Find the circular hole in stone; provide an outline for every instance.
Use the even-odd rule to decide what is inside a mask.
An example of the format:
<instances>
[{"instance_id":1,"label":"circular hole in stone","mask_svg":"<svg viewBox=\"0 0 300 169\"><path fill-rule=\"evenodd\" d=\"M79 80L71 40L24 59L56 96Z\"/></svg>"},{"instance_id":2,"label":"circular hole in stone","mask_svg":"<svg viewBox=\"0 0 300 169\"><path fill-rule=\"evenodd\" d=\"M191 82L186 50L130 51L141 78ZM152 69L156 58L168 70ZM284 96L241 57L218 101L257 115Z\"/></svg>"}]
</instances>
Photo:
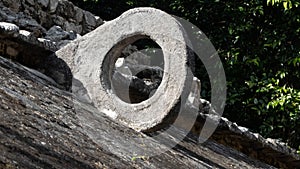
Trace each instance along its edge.
<instances>
[{"instance_id":1,"label":"circular hole in stone","mask_svg":"<svg viewBox=\"0 0 300 169\"><path fill-rule=\"evenodd\" d=\"M148 99L153 96L159 86L161 82L163 77L164 61L163 53L161 47L155 42L149 38L145 37L137 40L122 48L122 51L117 54L118 55L115 59L114 68L112 69L111 80L111 87L115 95L116 95L123 101L129 103L139 103Z\"/></svg>"}]
</instances>

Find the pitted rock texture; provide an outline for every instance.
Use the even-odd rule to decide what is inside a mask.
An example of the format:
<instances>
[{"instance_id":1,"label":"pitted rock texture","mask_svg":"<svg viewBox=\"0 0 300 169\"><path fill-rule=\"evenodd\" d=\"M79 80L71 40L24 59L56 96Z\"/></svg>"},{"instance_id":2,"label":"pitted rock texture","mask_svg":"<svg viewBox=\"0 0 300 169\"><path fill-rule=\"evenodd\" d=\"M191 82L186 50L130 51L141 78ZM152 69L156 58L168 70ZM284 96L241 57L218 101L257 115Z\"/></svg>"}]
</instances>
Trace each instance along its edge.
<instances>
[{"instance_id":1,"label":"pitted rock texture","mask_svg":"<svg viewBox=\"0 0 300 169\"><path fill-rule=\"evenodd\" d=\"M199 112L199 116L195 125L192 132L196 133L200 131L205 119L211 121L209 122L218 124L217 129L211 137L211 139L221 144L229 146L246 154L253 158L263 161L268 164L275 166L279 168L295 168L295 169L300 167L300 158L294 149L290 148L285 144L277 140L268 138L268 139L263 138L259 133L253 133L247 128L239 126L235 123L234 123L223 117L220 117L216 115L206 114L202 112Z\"/></svg>"},{"instance_id":2,"label":"pitted rock texture","mask_svg":"<svg viewBox=\"0 0 300 169\"><path fill-rule=\"evenodd\" d=\"M94 15L75 6L70 2L66 0L0 0L0 21L14 23L22 29L30 31L30 32L39 30L42 36L49 29L54 26L59 26L66 31L73 31L79 34L83 34L87 33L91 31L103 23L102 19L99 17L94 16Z\"/></svg>"},{"instance_id":3,"label":"pitted rock texture","mask_svg":"<svg viewBox=\"0 0 300 169\"><path fill-rule=\"evenodd\" d=\"M0 54L6 57L19 62L27 66L38 70L50 76L67 89L71 86L67 81L65 73L62 73L67 69L55 70L48 65L55 66L51 59L53 53L81 35L78 34L84 34L94 29L103 23L102 18L94 16L94 15L75 6L70 2L66 0L0 0ZM45 63L46 60L51 62L49 63ZM59 66L56 68L60 68L64 66Z\"/></svg>"},{"instance_id":4,"label":"pitted rock texture","mask_svg":"<svg viewBox=\"0 0 300 169\"><path fill-rule=\"evenodd\" d=\"M131 130L124 126L115 122L101 114L99 119L104 121L101 129L104 133L103 137L111 138L115 142L107 145L97 145L77 126L81 125L73 114L77 114L73 107L73 98L72 94L59 89L68 89L72 86L70 81L66 83L66 76L72 76L65 62L56 57L53 52L75 38L76 32L83 34L102 24L102 20L64 0L0 0L0 20L18 24L0 23L0 54L29 66L43 65L34 68L46 74L46 76L36 71L11 62L0 57L0 76L1 80L0 89L0 114L1 118L0 125L0 154L0 168L16 168L20 167L35 168L122 168L145 168L176 168L180 167L187 168L274 168L250 158L240 152L275 166L285 168L299 168L300 164L299 156L292 150L288 148L283 144L271 139L264 139L260 135L251 133L247 129L240 127L222 117L218 129L211 138L219 143L209 141L202 145L197 145L194 139L189 137L173 149L161 156L148 159L138 157L134 161L132 156L116 156L108 151L116 146L120 146L119 136L124 135L124 131L128 137L141 134ZM211 118L216 124L219 118L199 113L199 118L193 130L194 134L198 132L204 119ZM92 114L94 108L89 104L80 110ZM200 108L200 112L205 112L209 103L205 102L206 106ZM233 147L233 150L218 143ZM75 44L72 49L77 49ZM19 56L19 60L14 58Z\"/></svg>"},{"instance_id":5,"label":"pitted rock texture","mask_svg":"<svg viewBox=\"0 0 300 169\"><path fill-rule=\"evenodd\" d=\"M33 46L37 46L53 52L57 51L59 47L57 45L55 42L44 38L37 38L34 34L34 32L29 32L25 30L20 30L20 29L17 25L5 22L0 22L0 43L9 46L7 42L6 44L6 40L21 41L25 43L31 44ZM14 57L17 57L13 55L9 55L11 56ZM16 48L15 50L20 50Z\"/></svg>"},{"instance_id":6,"label":"pitted rock texture","mask_svg":"<svg viewBox=\"0 0 300 169\"><path fill-rule=\"evenodd\" d=\"M50 77L59 84L59 88L67 90L70 90L71 86L72 76L69 69L63 61L57 58L54 54L61 46L69 42L71 40L61 40L64 39L74 39L78 37L75 33L63 31L58 25L49 30L47 36L49 39L42 38L38 38L31 32L24 30L19 30L19 27L14 24L4 22L0 22L0 54L3 56L18 62L31 68L33 68L45 74Z\"/></svg>"},{"instance_id":7,"label":"pitted rock texture","mask_svg":"<svg viewBox=\"0 0 300 169\"><path fill-rule=\"evenodd\" d=\"M19 34L19 27L14 24L9 23L5 22L0 22L0 38L11 37L17 37Z\"/></svg>"},{"instance_id":8,"label":"pitted rock texture","mask_svg":"<svg viewBox=\"0 0 300 169\"><path fill-rule=\"evenodd\" d=\"M110 119L103 114L98 114L98 120L102 123L98 127L98 131L103 138L99 141L109 140L100 144L96 144L84 131L77 115L82 114L88 116L97 112L94 107L82 102L71 93L59 89L55 87L55 82L41 74L35 71L0 57L0 136L0 168L92 168L176 168L182 169L191 168L207 169L214 168L239 168L243 169L264 168L273 169L273 167L251 158L235 150L209 140L203 144L198 144L193 137L188 137L172 149L160 155L151 157L145 157L141 154L128 154L121 152L129 148L123 144L128 139L134 139L137 137L150 137L142 133L137 132ZM140 151L146 146L139 143L135 143L130 146L133 150ZM157 147L151 147L156 141L154 140L148 145L151 150L159 149L162 144ZM79 109L75 109L74 103L78 102L83 106ZM165 135L168 139L172 136ZM121 153L114 153L119 150Z\"/></svg>"},{"instance_id":9,"label":"pitted rock texture","mask_svg":"<svg viewBox=\"0 0 300 169\"><path fill-rule=\"evenodd\" d=\"M192 82L193 76L188 66L190 56L187 47L189 43L187 39L183 28L174 17L162 11L152 8L135 8L126 12L114 20L107 22L88 34L72 42L63 48L56 52L57 56L66 62L70 68L74 78L80 81L95 105L100 110L107 110L116 111L118 115L117 119L124 122L129 126L139 131L149 131L161 125L166 125L176 117L177 107L180 103L180 101L185 99L183 93L185 89L190 90L189 86ZM164 54L164 61L167 63L164 67L164 77L160 85L154 94L148 99L142 102L135 104L126 104L117 97L113 92L113 87L111 83L113 69L116 61L125 47L138 40L150 38L161 47ZM156 19L156 23L151 21Z\"/></svg>"}]
</instances>

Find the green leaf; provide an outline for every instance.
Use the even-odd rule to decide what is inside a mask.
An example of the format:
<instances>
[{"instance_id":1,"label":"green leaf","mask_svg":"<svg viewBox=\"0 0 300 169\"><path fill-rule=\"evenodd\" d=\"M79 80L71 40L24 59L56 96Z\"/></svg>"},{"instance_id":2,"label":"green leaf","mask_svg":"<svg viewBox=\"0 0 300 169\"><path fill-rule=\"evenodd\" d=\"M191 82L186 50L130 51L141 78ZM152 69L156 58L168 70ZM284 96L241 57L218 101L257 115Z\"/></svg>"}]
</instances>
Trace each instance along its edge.
<instances>
[{"instance_id":1,"label":"green leaf","mask_svg":"<svg viewBox=\"0 0 300 169\"><path fill-rule=\"evenodd\" d=\"M288 8L288 2L284 1L286 2L283 2L284 9L287 10Z\"/></svg>"}]
</instances>

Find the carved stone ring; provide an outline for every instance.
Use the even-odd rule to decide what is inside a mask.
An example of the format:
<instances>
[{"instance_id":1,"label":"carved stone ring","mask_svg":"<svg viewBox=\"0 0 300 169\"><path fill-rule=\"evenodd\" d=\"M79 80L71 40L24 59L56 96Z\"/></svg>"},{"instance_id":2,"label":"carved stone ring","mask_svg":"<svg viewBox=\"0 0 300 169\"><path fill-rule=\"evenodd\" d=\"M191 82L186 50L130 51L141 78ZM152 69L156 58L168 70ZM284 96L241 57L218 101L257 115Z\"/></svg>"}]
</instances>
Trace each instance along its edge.
<instances>
[{"instance_id":1,"label":"carved stone ring","mask_svg":"<svg viewBox=\"0 0 300 169\"><path fill-rule=\"evenodd\" d=\"M163 126L170 121L174 114L176 107L180 103L180 99L185 87L187 78L189 77L189 69L188 64L189 60L188 41L184 29L176 19L163 11L151 8L136 8L126 12L119 17L102 25L95 30L69 44L57 52L56 55L67 63L71 70L74 79L80 82L85 89L88 96L100 112L103 112L135 129L139 131L149 131L159 126ZM149 38L155 42L161 47L164 57L164 70L162 82L152 97L142 102L133 104L124 102L114 94L111 81L112 77L112 72L116 61L125 47L140 39Z\"/></svg>"}]
</instances>

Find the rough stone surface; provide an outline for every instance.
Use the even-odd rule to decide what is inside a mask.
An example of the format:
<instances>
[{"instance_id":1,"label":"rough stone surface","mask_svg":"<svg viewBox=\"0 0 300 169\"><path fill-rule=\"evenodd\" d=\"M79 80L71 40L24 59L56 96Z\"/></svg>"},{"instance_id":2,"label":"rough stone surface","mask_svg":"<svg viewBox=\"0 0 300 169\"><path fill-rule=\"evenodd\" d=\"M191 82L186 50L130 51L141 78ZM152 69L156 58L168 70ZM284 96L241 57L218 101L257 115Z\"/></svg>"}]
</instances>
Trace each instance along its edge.
<instances>
[{"instance_id":1,"label":"rough stone surface","mask_svg":"<svg viewBox=\"0 0 300 169\"><path fill-rule=\"evenodd\" d=\"M35 4L34 0L26 0L26 2L33 6Z\"/></svg>"},{"instance_id":2,"label":"rough stone surface","mask_svg":"<svg viewBox=\"0 0 300 169\"><path fill-rule=\"evenodd\" d=\"M83 15L83 24L84 22L83 26L84 32L82 33L86 33L91 31L97 24L97 22L95 16L90 13L91 12L85 11Z\"/></svg>"},{"instance_id":3,"label":"rough stone surface","mask_svg":"<svg viewBox=\"0 0 300 169\"><path fill-rule=\"evenodd\" d=\"M118 113L112 117L139 131L153 132L155 130L165 127L164 124L170 123L176 109L177 102L186 84L184 77L189 77L185 69L188 62L188 51L182 50L187 45L184 38L184 34L176 35L180 31L180 26L173 22L172 17L168 18L168 15L157 10L149 8L141 8L128 11L115 20L106 23L94 31L81 38L74 41L64 48L56 52L57 56L65 61L72 71L73 76L76 81L80 81L85 89L86 102L93 102L100 112L110 111ZM118 58L123 50L124 55L136 50L133 48L129 48L124 51L125 47L137 40L145 37L150 38L160 45L165 54L172 50L172 39L164 39L167 37L172 37L184 43L176 43L177 54L181 57L178 61L176 57L168 58L168 54L163 56L167 64L161 72L168 72L168 78L165 73L160 86L152 97L140 103L134 104L128 104L120 101L121 95L117 98L111 83L108 79L112 77L112 81L120 82L124 81L129 87L131 83L143 90L137 90L139 94L143 94L148 87L141 82L131 79L127 79L128 75L134 74L132 65L123 63L117 66L120 70L112 76L112 71L115 62L122 62L122 58ZM229 121L216 115L210 115L202 114L210 110L210 103L200 99L200 109L196 123L191 130L193 134L199 135L205 121L207 119L213 124L217 124L220 119L220 124L215 134L212 138L220 143L231 146L254 158L261 160L278 167L287 168L297 168L299 165L299 158L294 151L280 144L271 144L260 136L249 132L247 128L240 127ZM152 18L158 17L154 26L147 22L140 23L140 17L145 18L149 17ZM188 118L180 117L183 121L177 126L190 130L190 128L185 128L185 124L189 124ZM161 22L170 24L172 28L162 28L164 24L157 24ZM163 101L167 100L172 101L172 99L177 100L169 105ZM106 30L111 30L115 34L106 34ZM161 30L168 30L168 32L161 32ZM123 87L123 91L126 91L126 87ZM167 95L164 99L163 93ZM162 34L166 37L158 36ZM130 59L134 62L134 57ZM167 67L171 65L177 67ZM166 79L170 80L168 82L164 81ZM177 90L167 90L172 89L177 88ZM172 31L176 32L174 36ZM285 161L289 161L288 165ZM160 91L161 88L165 90Z\"/></svg>"},{"instance_id":4,"label":"rough stone surface","mask_svg":"<svg viewBox=\"0 0 300 169\"><path fill-rule=\"evenodd\" d=\"M38 3L42 5L42 7L47 8L49 3L49 0L37 0L37 4Z\"/></svg>"},{"instance_id":5,"label":"rough stone surface","mask_svg":"<svg viewBox=\"0 0 300 169\"><path fill-rule=\"evenodd\" d=\"M46 38L37 38L36 32L29 32L25 30L19 30L19 27L13 24L2 22L0 22L0 53L1 55L21 63L37 70L41 72L54 79L57 83L61 85L60 88L66 89L70 89L71 85L71 80L68 80L70 76L69 69L61 60L55 58L57 57L53 53L73 39L76 39L77 35L75 33L63 31L60 27L54 27L46 33Z\"/></svg>"},{"instance_id":6,"label":"rough stone surface","mask_svg":"<svg viewBox=\"0 0 300 169\"><path fill-rule=\"evenodd\" d=\"M8 37L17 37L19 34L19 27L13 24L4 22L0 22L0 36L1 38Z\"/></svg>"},{"instance_id":7,"label":"rough stone surface","mask_svg":"<svg viewBox=\"0 0 300 169\"><path fill-rule=\"evenodd\" d=\"M81 8L75 7L74 6L75 14L75 18L74 18L76 22L81 23L83 20L83 10L79 9Z\"/></svg>"},{"instance_id":8,"label":"rough stone surface","mask_svg":"<svg viewBox=\"0 0 300 169\"><path fill-rule=\"evenodd\" d=\"M21 29L25 29L32 32L37 30L41 32L45 32L47 30L44 28L39 24L38 24L36 20L32 19L33 18L21 12L18 13L14 12L9 8L3 6L2 7L0 2L0 4L0 19L2 22L6 22L13 23L20 27Z\"/></svg>"},{"instance_id":9,"label":"rough stone surface","mask_svg":"<svg viewBox=\"0 0 300 169\"><path fill-rule=\"evenodd\" d=\"M0 43L3 44L9 45L9 43L5 41L13 40L11 41L16 40L22 41L25 43L29 43L29 44L37 46L44 49L45 50L51 51L53 52L58 50L58 48L54 42L43 38L38 38L40 33L38 30L37 30L33 32L29 32L25 30L20 30L20 28L14 24L4 22L0 22Z\"/></svg>"},{"instance_id":10,"label":"rough stone surface","mask_svg":"<svg viewBox=\"0 0 300 169\"><path fill-rule=\"evenodd\" d=\"M68 32L63 30L60 26L53 26L53 27L49 29L46 33L45 37L44 38L53 42L55 42L59 49L60 48L61 48L67 44L71 41L75 39L81 35L76 34L75 32L71 31Z\"/></svg>"},{"instance_id":11,"label":"rough stone surface","mask_svg":"<svg viewBox=\"0 0 300 169\"><path fill-rule=\"evenodd\" d=\"M67 1L59 1L59 3L57 7L56 12L58 15L68 19L73 17L75 14L74 6L71 2Z\"/></svg>"},{"instance_id":12,"label":"rough stone surface","mask_svg":"<svg viewBox=\"0 0 300 169\"><path fill-rule=\"evenodd\" d=\"M115 71L114 72L112 79L112 84L115 92L114 93L122 100L128 103L139 103L150 98L155 92L159 86L162 80L163 71L164 70L158 67L153 67L140 65L140 66L124 64L120 67L117 67Z\"/></svg>"},{"instance_id":13,"label":"rough stone surface","mask_svg":"<svg viewBox=\"0 0 300 169\"><path fill-rule=\"evenodd\" d=\"M49 12L52 13L56 12L57 7L59 3L59 1L57 0L50 0L49 5Z\"/></svg>"},{"instance_id":14,"label":"rough stone surface","mask_svg":"<svg viewBox=\"0 0 300 169\"><path fill-rule=\"evenodd\" d=\"M193 128L190 135L171 150L159 156L149 158L145 157L125 154L128 145L123 143L128 139L133 139L140 136L147 137L152 134L145 135L132 130L108 118L87 102L90 98L86 91L77 90L82 93L82 98L63 90L71 88L72 83L70 67L74 66L74 58L69 57L62 60L52 53L60 48L56 45L66 43L76 38L74 32L66 32L66 26L70 31L74 26L83 32L83 10L74 6L75 16L68 16L64 14L58 17L56 9L61 0L49 0L49 6L30 0L1 0L0 5L0 20L18 24L0 23L0 55L34 68L41 72L30 69L0 57L0 141L0 168L273 168L273 167L252 159L256 159L280 168L300 168L300 158L295 152L284 144L273 139L265 139L258 134L249 132L249 130L218 116L204 114L210 109L210 103L200 98L200 110L196 123ZM82 129L84 125L78 119L78 113L85 116L96 115L101 125L96 127L101 134L100 144L96 144ZM197 144L197 137L205 119L210 119L211 123L216 123L220 120L219 126L211 139L201 145ZM85 54L91 51L85 50L85 41L94 34L90 34L87 39L83 38L75 42L63 50L72 55L75 50ZM148 89L149 85L137 78L136 83L144 85L135 85L135 90ZM144 150L144 145L139 142L129 146L138 152ZM132 83L131 79L127 79L128 71L120 70L121 78L125 77L125 81ZM130 67L130 74L139 69L127 63L125 65ZM148 72L163 71L160 69L147 67ZM178 126L175 131L179 133L185 130L184 126ZM102 23L101 18L94 17L98 26ZM161 145L149 148L155 151L165 145ZM63 30L53 24L55 19L61 26ZM74 107L74 102L79 103L79 107ZM51 18L47 24L44 22L49 18ZM20 12L20 4L24 11ZM122 49L117 44L116 49ZM105 42L102 47L107 48ZM166 139L173 136L166 135ZM73 79L73 83L79 81ZM147 90L146 95L151 94ZM100 47L95 44L94 48ZM45 2L48 0L39 0Z\"/></svg>"},{"instance_id":15,"label":"rough stone surface","mask_svg":"<svg viewBox=\"0 0 300 169\"><path fill-rule=\"evenodd\" d=\"M87 89L88 94L99 110L104 109L118 112L118 119L125 122L129 126L141 131L151 130L155 127L164 124L176 115L176 111L171 111L179 104L182 93L187 84L186 79L193 76L187 72L188 52L186 48L187 44L184 33L181 30L183 29L173 17L159 10L151 8L137 8L128 11L116 19L106 23L92 32L73 42L60 50L56 53L58 57L64 60L69 66L72 72L74 78L83 83L83 87ZM150 38L162 47L164 54L164 59L166 63L164 70L166 72L160 86L152 97L138 104L126 104L113 94L113 89L110 83L111 75L115 62L124 48L135 41L144 38ZM95 24L94 21L89 24Z\"/></svg>"},{"instance_id":16,"label":"rough stone surface","mask_svg":"<svg viewBox=\"0 0 300 169\"><path fill-rule=\"evenodd\" d=\"M103 144L96 144L82 129L82 125L78 118L78 113L88 116L97 112L94 107L81 102L71 93L59 89L55 87L56 83L49 78L35 71L0 57L0 136L0 168L151 168L183 168L181 169L192 168L206 169L213 168L240 168L244 169L261 168L268 168L273 169L273 167L251 158L235 150L219 144L210 140L202 144L198 144L192 136L187 138L172 149L160 155L151 157L143 156L143 154L128 154L124 152L129 148L125 141L138 137L150 137L142 133L137 132L113 121L102 113L98 114L98 119L101 123L98 132L101 133ZM137 142L130 145L130 148L137 151L142 151L145 145ZM158 144L153 140L148 148L154 150L166 146L163 144ZM74 103L82 104L81 108L75 110ZM154 148L150 145L158 145Z\"/></svg>"},{"instance_id":17,"label":"rough stone surface","mask_svg":"<svg viewBox=\"0 0 300 169\"><path fill-rule=\"evenodd\" d=\"M31 0L2 0L0 3L0 21L14 23L22 29L25 29L29 31L32 31L37 29L44 33L50 28L54 26L59 26L68 31L75 31L79 34L84 34L89 32L104 23L100 17L93 16L94 15L75 6L70 2L66 0L39 0L35 1ZM20 11L21 7L24 10Z\"/></svg>"},{"instance_id":18,"label":"rough stone surface","mask_svg":"<svg viewBox=\"0 0 300 169\"><path fill-rule=\"evenodd\" d=\"M300 158L297 154L295 150L290 148L285 144L277 140L268 138L267 140L257 133L252 133L247 128L239 126L225 118L214 115L207 114L199 112L199 116L196 123L194 127L194 133L199 133L205 120L209 119L208 120L212 123L218 123L218 128L211 137L211 139L216 141L221 144L229 146L246 154L253 158L258 159L279 168L299 168L300 164Z\"/></svg>"},{"instance_id":19,"label":"rough stone surface","mask_svg":"<svg viewBox=\"0 0 300 169\"><path fill-rule=\"evenodd\" d=\"M17 12L19 12L21 5L21 1L19 0L2 0L2 1L5 6L9 6L10 7L12 11Z\"/></svg>"}]
</instances>

